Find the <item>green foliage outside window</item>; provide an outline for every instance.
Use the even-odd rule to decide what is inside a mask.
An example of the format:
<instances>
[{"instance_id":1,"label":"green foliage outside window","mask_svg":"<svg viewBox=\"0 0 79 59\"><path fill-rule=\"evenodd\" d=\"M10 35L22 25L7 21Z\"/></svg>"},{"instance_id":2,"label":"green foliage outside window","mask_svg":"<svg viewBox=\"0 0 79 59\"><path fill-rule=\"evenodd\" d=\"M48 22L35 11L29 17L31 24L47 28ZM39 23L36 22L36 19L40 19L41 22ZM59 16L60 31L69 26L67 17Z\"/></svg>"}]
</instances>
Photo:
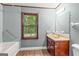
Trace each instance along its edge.
<instances>
[{"instance_id":1,"label":"green foliage outside window","mask_svg":"<svg viewBox=\"0 0 79 59\"><path fill-rule=\"evenodd\" d=\"M37 32L37 17L36 16L28 15L24 15L24 34L36 34Z\"/></svg>"}]
</instances>

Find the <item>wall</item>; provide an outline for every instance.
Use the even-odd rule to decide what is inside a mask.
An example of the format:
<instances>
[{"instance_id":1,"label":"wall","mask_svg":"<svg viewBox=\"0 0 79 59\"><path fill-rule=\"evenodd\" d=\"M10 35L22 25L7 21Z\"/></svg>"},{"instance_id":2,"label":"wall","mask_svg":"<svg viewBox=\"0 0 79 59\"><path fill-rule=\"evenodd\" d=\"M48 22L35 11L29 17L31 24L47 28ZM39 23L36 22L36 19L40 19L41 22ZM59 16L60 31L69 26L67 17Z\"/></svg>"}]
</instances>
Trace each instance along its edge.
<instances>
[{"instance_id":1,"label":"wall","mask_svg":"<svg viewBox=\"0 0 79 59\"><path fill-rule=\"evenodd\" d=\"M35 40L37 39L33 40L21 40L21 47L36 47L37 45L37 47L41 46L45 46L46 44L46 38L45 34L46 36L46 31L54 31L55 29L55 17L56 13L55 15L55 9L47 9L33 8L29 8L23 7L22 10L20 7L8 6L2 6L4 7L0 6L0 39L2 39L2 25L3 27L3 42L8 42L19 41L21 38L21 9L22 11L23 12L29 12L38 13L39 15L39 20L38 18L39 24L39 30L38 28L39 32L38 36L39 34L39 39ZM12 34L7 33L7 30L11 32ZM3 18L2 20L2 16L3 14ZM12 36L13 34L14 36L14 37ZM14 38L15 36L17 38ZM3 23L3 25L1 24ZM3 19L3 22L2 21Z\"/></svg>"},{"instance_id":2,"label":"wall","mask_svg":"<svg viewBox=\"0 0 79 59\"><path fill-rule=\"evenodd\" d=\"M34 13L38 13L39 14L38 23L39 21L39 25L38 28L39 26L38 31L39 38L34 40L21 40L21 47L37 47L46 46L46 31L54 31L55 29L55 17L56 13L55 15L55 9L49 9L35 8L29 8L23 7L21 10L23 11L21 12L32 13L30 12Z\"/></svg>"},{"instance_id":3,"label":"wall","mask_svg":"<svg viewBox=\"0 0 79 59\"><path fill-rule=\"evenodd\" d=\"M3 33L2 35L3 30L2 32L3 26L3 10L2 12L3 8L1 7L3 7L0 3L0 54L2 50L2 39L3 35L2 37Z\"/></svg>"},{"instance_id":4,"label":"wall","mask_svg":"<svg viewBox=\"0 0 79 59\"><path fill-rule=\"evenodd\" d=\"M3 17L3 10L2 12L3 8L1 7L3 7L0 3L0 44L2 41L2 35L3 23L3 19L2 21Z\"/></svg>"},{"instance_id":5,"label":"wall","mask_svg":"<svg viewBox=\"0 0 79 59\"><path fill-rule=\"evenodd\" d=\"M69 16L69 12L68 11L64 11L62 12L58 14L57 13L56 22L56 32L61 32L65 34L69 34L69 21L70 23Z\"/></svg>"},{"instance_id":6,"label":"wall","mask_svg":"<svg viewBox=\"0 0 79 59\"><path fill-rule=\"evenodd\" d=\"M47 45L46 44L46 38L45 34L46 36L46 31L54 31L55 29L55 17L56 13L55 15L55 9L47 9L33 8L21 7L23 8L11 6L3 6L3 17L4 15L3 20L4 24L3 25L3 32L4 30L3 35L3 40L4 42L8 42L9 41L10 42L20 40L21 36L21 12L29 12L38 13L39 15L39 20L38 18L39 23L39 27L38 31L39 29L39 33L38 36L39 34L39 39L35 40L37 39L33 40L21 40L21 47L39 47ZM6 32L6 30L9 30L16 38L13 37L13 39L11 35Z\"/></svg>"},{"instance_id":7,"label":"wall","mask_svg":"<svg viewBox=\"0 0 79 59\"><path fill-rule=\"evenodd\" d=\"M4 42L8 42L19 41L21 37L21 8L20 7L8 6L3 6L3 24L4 22L3 27L3 32L4 30L3 35L3 40ZM7 30L10 32L9 34L7 31Z\"/></svg>"}]
</instances>

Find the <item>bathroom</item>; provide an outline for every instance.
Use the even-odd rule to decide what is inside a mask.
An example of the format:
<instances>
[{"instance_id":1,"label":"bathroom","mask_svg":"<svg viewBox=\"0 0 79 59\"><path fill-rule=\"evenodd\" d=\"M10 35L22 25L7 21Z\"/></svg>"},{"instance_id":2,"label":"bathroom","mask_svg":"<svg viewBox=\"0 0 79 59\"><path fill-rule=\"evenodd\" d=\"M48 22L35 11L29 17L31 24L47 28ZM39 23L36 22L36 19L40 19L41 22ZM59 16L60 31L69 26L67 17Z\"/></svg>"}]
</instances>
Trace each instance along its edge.
<instances>
[{"instance_id":1,"label":"bathroom","mask_svg":"<svg viewBox=\"0 0 79 59\"><path fill-rule=\"evenodd\" d=\"M20 3L21 4L13 3L12 4L6 3L0 3L0 55L3 56L3 55L6 56L16 56L16 54L20 51L27 50L26 54L30 55L28 52L27 54L28 50L35 50L44 49L46 50L47 48L47 34L53 33L53 34L55 33L60 35L60 36L62 35L66 37L68 37L69 41L68 39L69 43L67 44L69 45L68 49L69 47L68 55L65 56L72 56L76 55L79 56L79 51L77 51L78 47L77 47L78 45L76 44L79 44L79 39L78 41L79 35L78 37L79 33L79 21L78 19L79 15L79 10L78 12L79 7L79 3L50 3L52 4L46 3L35 3L37 4L33 3L34 4L30 3L24 3L26 4ZM33 13L38 14L37 19L38 17L37 25L36 23L37 27L37 31L36 31L38 35L37 34L37 38L23 38L23 33L22 29L23 27L22 18L23 18L22 13L31 13L33 15L34 15ZM36 56L40 55L41 54L37 53ZM20 53L21 55L18 56L22 56L22 54ZM77 52L75 52L76 49ZM44 52L46 53L48 51ZM26 56L28 55L23 55ZM23 14L24 15L26 14ZM57 35L56 36L57 38ZM73 50L74 49L74 52Z\"/></svg>"}]
</instances>

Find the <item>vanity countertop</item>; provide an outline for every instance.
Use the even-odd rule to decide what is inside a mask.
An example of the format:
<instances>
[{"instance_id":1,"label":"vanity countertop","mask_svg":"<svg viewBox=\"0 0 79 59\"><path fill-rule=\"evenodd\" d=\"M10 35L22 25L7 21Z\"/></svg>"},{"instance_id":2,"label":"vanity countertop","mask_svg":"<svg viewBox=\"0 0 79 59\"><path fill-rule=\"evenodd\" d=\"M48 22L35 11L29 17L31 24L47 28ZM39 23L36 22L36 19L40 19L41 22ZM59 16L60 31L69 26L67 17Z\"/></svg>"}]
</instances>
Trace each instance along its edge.
<instances>
[{"instance_id":1,"label":"vanity countertop","mask_svg":"<svg viewBox=\"0 0 79 59\"><path fill-rule=\"evenodd\" d=\"M48 36L46 37L48 37L56 41L66 41L67 40L68 42L69 38L70 37L68 37L63 34L51 33L46 35Z\"/></svg>"}]
</instances>

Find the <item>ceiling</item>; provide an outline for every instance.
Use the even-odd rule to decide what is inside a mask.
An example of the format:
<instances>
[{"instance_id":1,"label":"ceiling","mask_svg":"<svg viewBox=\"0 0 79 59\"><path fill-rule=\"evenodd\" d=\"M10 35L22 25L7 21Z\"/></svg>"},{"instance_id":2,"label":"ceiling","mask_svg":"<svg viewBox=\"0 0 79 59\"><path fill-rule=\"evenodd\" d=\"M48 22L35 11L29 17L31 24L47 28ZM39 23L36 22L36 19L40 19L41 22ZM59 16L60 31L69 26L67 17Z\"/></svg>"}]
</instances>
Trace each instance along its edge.
<instances>
[{"instance_id":1,"label":"ceiling","mask_svg":"<svg viewBox=\"0 0 79 59\"><path fill-rule=\"evenodd\" d=\"M6 3L4 4L12 5L23 6L36 7L49 8L55 8L61 3Z\"/></svg>"}]
</instances>

